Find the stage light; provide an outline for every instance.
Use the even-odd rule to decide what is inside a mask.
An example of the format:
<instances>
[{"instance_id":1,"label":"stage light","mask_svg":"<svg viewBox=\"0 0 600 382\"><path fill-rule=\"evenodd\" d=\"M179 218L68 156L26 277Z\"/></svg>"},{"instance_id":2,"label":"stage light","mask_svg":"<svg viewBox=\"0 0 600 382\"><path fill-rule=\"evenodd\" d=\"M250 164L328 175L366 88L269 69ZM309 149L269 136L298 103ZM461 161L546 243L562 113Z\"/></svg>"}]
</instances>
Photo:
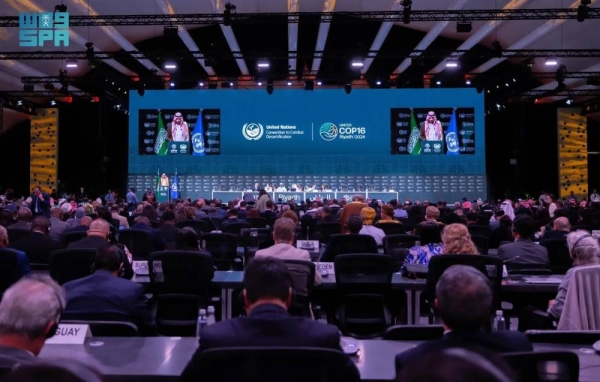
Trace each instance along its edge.
<instances>
[{"instance_id":1,"label":"stage light","mask_svg":"<svg viewBox=\"0 0 600 382\"><path fill-rule=\"evenodd\" d=\"M346 83L344 86L344 90L346 94L350 94L352 90L352 84L350 83Z\"/></svg>"},{"instance_id":2,"label":"stage light","mask_svg":"<svg viewBox=\"0 0 600 382\"><path fill-rule=\"evenodd\" d=\"M408 24L410 23L410 19L412 6L412 0L404 0L400 3L403 7L403 22L404 24Z\"/></svg>"},{"instance_id":3,"label":"stage light","mask_svg":"<svg viewBox=\"0 0 600 382\"><path fill-rule=\"evenodd\" d=\"M69 68L76 68L78 67L78 63L77 60L69 59L67 59L66 62L66 67Z\"/></svg>"},{"instance_id":4,"label":"stage light","mask_svg":"<svg viewBox=\"0 0 600 382\"><path fill-rule=\"evenodd\" d=\"M465 83L467 84L465 85L471 85L471 81L467 79Z\"/></svg>"},{"instance_id":5,"label":"stage light","mask_svg":"<svg viewBox=\"0 0 600 382\"><path fill-rule=\"evenodd\" d=\"M170 84L170 87L174 87L175 85L174 81L173 83L172 81Z\"/></svg>"},{"instance_id":6,"label":"stage light","mask_svg":"<svg viewBox=\"0 0 600 382\"><path fill-rule=\"evenodd\" d=\"M507 83L505 83L505 86L507 87L511 86Z\"/></svg>"},{"instance_id":7,"label":"stage light","mask_svg":"<svg viewBox=\"0 0 600 382\"><path fill-rule=\"evenodd\" d=\"M351 62L351 66L354 68L362 68L364 65L363 61L358 59L353 59Z\"/></svg>"},{"instance_id":8,"label":"stage light","mask_svg":"<svg viewBox=\"0 0 600 382\"><path fill-rule=\"evenodd\" d=\"M376 85L379 86L381 86L381 81L377 80L379 81L376 81Z\"/></svg>"},{"instance_id":9,"label":"stage light","mask_svg":"<svg viewBox=\"0 0 600 382\"><path fill-rule=\"evenodd\" d=\"M266 90L267 88L267 92L270 96L272 94L274 90L273 81L268 81L267 83Z\"/></svg>"},{"instance_id":10,"label":"stage light","mask_svg":"<svg viewBox=\"0 0 600 382\"><path fill-rule=\"evenodd\" d=\"M456 29L457 33L470 33L472 30L472 23L467 21L459 22L461 21L457 22Z\"/></svg>"},{"instance_id":11,"label":"stage light","mask_svg":"<svg viewBox=\"0 0 600 382\"><path fill-rule=\"evenodd\" d=\"M164 68L167 69L175 69L177 68L177 64L173 61L167 61L166 63L165 61Z\"/></svg>"},{"instance_id":12,"label":"stage light","mask_svg":"<svg viewBox=\"0 0 600 382\"><path fill-rule=\"evenodd\" d=\"M202 87L204 87L204 83L203 82L199 82L199 86Z\"/></svg>"},{"instance_id":13,"label":"stage light","mask_svg":"<svg viewBox=\"0 0 600 382\"><path fill-rule=\"evenodd\" d=\"M455 59L449 59L447 60L446 61L446 67L451 68L455 68L459 66L458 63L459 62Z\"/></svg>"},{"instance_id":14,"label":"stage light","mask_svg":"<svg viewBox=\"0 0 600 382\"><path fill-rule=\"evenodd\" d=\"M566 103L568 105L572 105L574 103L574 99L572 98L567 98Z\"/></svg>"},{"instance_id":15,"label":"stage light","mask_svg":"<svg viewBox=\"0 0 600 382\"><path fill-rule=\"evenodd\" d=\"M439 86L443 83L441 81L437 81L436 84L437 85Z\"/></svg>"},{"instance_id":16,"label":"stage light","mask_svg":"<svg viewBox=\"0 0 600 382\"><path fill-rule=\"evenodd\" d=\"M558 61L557 58L553 57L549 57L551 58L546 58L545 63L546 66L554 66L558 65Z\"/></svg>"},{"instance_id":17,"label":"stage light","mask_svg":"<svg viewBox=\"0 0 600 382\"><path fill-rule=\"evenodd\" d=\"M317 85L320 86L322 85L322 82L321 81L317 81Z\"/></svg>"},{"instance_id":18,"label":"stage light","mask_svg":"<svg viewBox=\"0 0 600 382\"><path fill-rule=\"evenodd\" d=\"M53 99L51 99L50 102L50 106L55 106L57 104L55 100Z\"/></svg>"},{"instance_id":19,"label":"stage light","mask_svg":"<svg viewBox=\"0 0 600 382\"><path fill-rule=\"evenodd\" d=\"M23 104L23 102L20 98L17 102L17 106L22 106Z\"/></svg>"},{"instance_id":20,"label":"stage light","mask_svg":"<svg viewBox=\"0 0 600 382\"><path fill-rule=\"evenodd\" d=\"M257 62L257 67L260 68L268 68L270 67L270 63L269 62L265 60L262 60Z\"/></svg>"},{"instance_id":21,"label":"stage light","mask_svg":"<svg viewBox=\"0 0 600 382\"><path fill-rule=\"evenodd\" d=\"M288 86L291 86L292 84L291 80L290 82L289 80L287 83Z\"/></svg>"},{"instance_id":22,"label":"stage light","mask_svg":"<svg viewBox=\"0 0 600 382\"><path fill-rule=\"evenodd\" d=\"M230 87L233 87L234 85L233 81L232 83L231 81L229 84Z\"/></svg>"},{"instance_id":23,"label":"stage light","mask_svg":"<svg viewBox=\"0 0 600 382\"><path fill-rule=\"evenodd\" d=\"M258 82L257 84L258 86L262 86L262 82Z\"/></svg>"}]
</instances>

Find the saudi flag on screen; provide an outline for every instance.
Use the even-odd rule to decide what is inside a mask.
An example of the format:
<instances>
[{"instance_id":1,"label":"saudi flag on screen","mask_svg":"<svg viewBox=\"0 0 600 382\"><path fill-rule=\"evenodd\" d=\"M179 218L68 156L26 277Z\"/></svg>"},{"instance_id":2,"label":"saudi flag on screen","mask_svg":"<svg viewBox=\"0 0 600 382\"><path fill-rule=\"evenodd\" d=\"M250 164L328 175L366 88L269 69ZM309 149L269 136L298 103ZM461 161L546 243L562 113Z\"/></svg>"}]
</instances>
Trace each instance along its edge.
<instances>
[{"instance_id":1,"label":"saudi flag on screen","mask_svg":"<svg viewBox=\"0 0 600 382\"><path fill-rule=\"evenodd\" d=\"M421 144L419 128L414 115L414 112L411 110L410 126L411 130L408 142L408 152L412 155L419 155L421 151Z\"/></svg>"},{"instance_id":2,"label":"saudi flag on screen","mask_svg":"<svg viewBox=\"0 0 600 382\"><path fill-rule=\"evenodd\" d=\"M161 111L159 109L156 134L156 138L154 147L154 151L156 155L166 155L168 150L167 133L166 129L165 129Z\"/></svg>"}]
</instances>

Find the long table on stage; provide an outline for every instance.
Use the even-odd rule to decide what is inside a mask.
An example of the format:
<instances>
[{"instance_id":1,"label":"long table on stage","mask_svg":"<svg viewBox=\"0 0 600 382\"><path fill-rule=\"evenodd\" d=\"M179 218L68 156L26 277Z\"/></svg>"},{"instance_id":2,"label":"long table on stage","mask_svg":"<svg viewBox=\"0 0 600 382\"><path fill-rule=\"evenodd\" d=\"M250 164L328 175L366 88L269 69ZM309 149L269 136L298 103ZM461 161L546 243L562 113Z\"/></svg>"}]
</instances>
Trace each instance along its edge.
<instances>
[{"instance_id":1,"label":"long table on stage","mask_svg":"<svg viewBox=\"0 0 600 382\"><path fill-rule=\"evenodd\" d=\"M131 337L127 338L107 337L87 338L85 345L45 345L40 355L42 359L57 359L67 362L73 359L96 368L111 381L177 381L197 347L196 338L162 337ZM363 381L389 381L395 378L394 356L421 343L413 341L352 340L358 344L358 355L351 357L356 363ZM572 351L578 355L580 363L580 382L597 382L600 369L600 355L596 354L590 345L535 344L535 351Z\"/></svg>"},{"instance_id":2,"label":"long table on stage","mask_svg":"<svg viewBox=\"0 0 600 382\"><path fill-rule=\"evenodd\" d=\"M395 273L392 278L391 289L395 291L403 291L406 295L407 322L409 325L418 324L420 315L420 298L421 294L425 289L425 280L416 280L404 278L399 273ZM216 271L212 280L212 285L221 289L221 300L222 316L225 318L232 318L233 291L243 287L244 271ZM522 280L508 280L502 284L502 292L512 293L516 292L545 293L555 293L558 289L559 283L528 283ZM324 290L334 290L336 287L335 274L330 274L322 279L322 284L315 287L315 289ZM149 285L150 281L149 276L145 276L135 275L132 281L146 285ZM537 276L541 281L550 277L562 280L563 275L553 275L551 276ZM156 281L161 283L162 274L156 274Z\"/></svg>"},{"instance_id":3,"label":"long table on stage","mask_svg":"<svg viewBox=\"0 0 600 382\"><path fill-rule=\"evenodd\" d=\"M382 200L383 202L387 202L393 199L398 199L398 192L376 191L362 191L358 192L344 191L326 191L320 192L308 191L304 192L298 191L293 192L289 191L287 192L270 192L269 194L275 202L280 199L284 202L293 201L299 203L308 199L312 201L318 199L322 200L325 199L331 200L344 198L350 201L353 195L360 195L366 198ZM212 191L211 195L212 199L220 199L225 202L238 198L242 198L245 194L252 193L257 200L258 196L258 192L250 191Z\"/></svg>"}]
</instances>

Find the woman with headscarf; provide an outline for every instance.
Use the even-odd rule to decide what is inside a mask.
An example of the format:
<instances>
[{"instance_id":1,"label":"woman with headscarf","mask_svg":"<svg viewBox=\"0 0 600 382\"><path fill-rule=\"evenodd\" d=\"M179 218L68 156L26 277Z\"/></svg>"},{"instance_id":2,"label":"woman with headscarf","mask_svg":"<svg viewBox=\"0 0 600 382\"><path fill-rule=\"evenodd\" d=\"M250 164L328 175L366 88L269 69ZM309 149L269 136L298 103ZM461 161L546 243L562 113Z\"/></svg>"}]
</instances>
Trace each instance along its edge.
<instances>
[{"instance_id":1,"label":"woman with headscarf","mask_svg":"<svg viewBox=\"0 0 600 382\"><path fill-rule=\"evenodd\" d=\"M376 212L374 208L370 207L366 207L361 209L361 215L360 215L363 220L363 226L359 233L360 234L372 236L378 246L382 246L382 242L385 235L384 231L379 228L373 226L374 221L376 216Z\"/></svg>"}]
</instances>

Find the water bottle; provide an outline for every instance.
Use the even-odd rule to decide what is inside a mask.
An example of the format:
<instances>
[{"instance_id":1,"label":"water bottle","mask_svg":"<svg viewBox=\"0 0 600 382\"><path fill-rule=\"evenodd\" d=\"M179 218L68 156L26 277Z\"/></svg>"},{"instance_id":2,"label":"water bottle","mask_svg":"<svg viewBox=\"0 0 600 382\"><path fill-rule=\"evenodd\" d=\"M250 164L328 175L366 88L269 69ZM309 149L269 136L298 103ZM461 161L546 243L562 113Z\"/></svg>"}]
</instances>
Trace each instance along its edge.
<instances>
[{"instance_id":1,"label":"water bottle","mask_svg":"<svg viewBox=\"0 0 600 382\"><path fill-rule=\"evenodd\" d=\"M206 323L207 326L210 325L214 324L216 322L215 313L215 307L213 306L209 306L208 309L208 315Z\"/></svg>"},{"instance_id":2,"label":"water bottle","mask_svg":"<svg viewBox=\"0 0 600 382\"><path fill-rule=\"evenodd\" d=\"M506 322L504 317L503 316L503 311L501 310L497 310L496 313L496 317L494 318L493 325L493 331L502 331L506 330Z\"/></svg>"},{"instance_id":3,"label":"water bottle","mask_svg":"<svg viewBox=\"0 0 600 382\"><path fill-rule=\"evenodd\" d=\"M199 339L201 336L201 332L204 327L207 326L207 314L205 309L200 309L197 321L196 336Z\"/></svg>"}]
</instances>

